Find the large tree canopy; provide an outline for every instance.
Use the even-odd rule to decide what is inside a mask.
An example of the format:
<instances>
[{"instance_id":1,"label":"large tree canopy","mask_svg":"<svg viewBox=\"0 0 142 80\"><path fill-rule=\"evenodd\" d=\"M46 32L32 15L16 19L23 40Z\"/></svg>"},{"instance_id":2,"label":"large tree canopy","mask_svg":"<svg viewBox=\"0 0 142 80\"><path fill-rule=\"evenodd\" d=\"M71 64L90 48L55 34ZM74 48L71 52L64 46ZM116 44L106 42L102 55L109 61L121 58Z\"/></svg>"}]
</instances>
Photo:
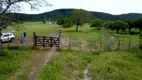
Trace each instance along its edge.
<instances>
[{"instance_id":1,"label":"large tree canopy","mask_svg":"<svg viewBox=\"0 0 142 80\"><path fill-rule=\"evenodd\" d=\"M50 4L46 2L48 1L45 0L0 0L0 9L1 15L7 12L7 11L16 10L14 9L19 9L22 7L20 6L22 3L26 3L30 5L32 9L36 9L43 6L47 6L48 5L49 7Z\"/></svg>"},{"instance_id":2,"label":"large tree canopy","mask_svg":"<svg viewBox=\"0 0 142 80\"><path fill-rule=\"evenodd\" d=\"M99 30L101 29L103 25L103 21L100 19L94 19L91 23L90 27L97 27L98 31Z\"/></svg>"},{"instance_id":3,"label":"large tree canopy","mask_svg":"<svg viewBox=\"0 0 142 80\"><path fill-rule=\"evenodd\" d=\"M118 20L119 21L114 21L114 22L110 24L110 29L112 30L116 30L117 33L119 33L119 30L123 30L124 32L125 28L126 30L129 25L125 22Z\"/></svg>"},{"instance_id":4,"label":"large tree canopy","mask_svg":"<svg viewBox=\"0 0 142 80\"><path fill-rule=\"evenodd\" d=\"M78 31L78 27L79 25L83 25L85 23L89 22L90 18L90 15L92 15L88 12L84 10L78 9L76 9L72 11L72 16L73 24L77 25L76 30L77 31Z\"/></svg>"},{"instance_id":5,"label":"large tree canopy","mask_svg":"<svg viewBox=\"0 0 142 80\"><path fill-rule=\"evenodd\" d=\"M51 4L48 4L46 0L0 0L0 30L1 30L9 25L10 21L11 22L13 21L9 19L11 19L10 16L8 16L5 14L11 11L20 10L21 8L21 6L19 6L23 3L26 3L30 5L31 7L31 9L38 9L40 7L44 6L48 6Z\"/></svg>"},{"instance_id":6,"label":"large tree canopy","mask_svg":"<svg viewBox=\"0 0 142 80\"><path fill-rule=\"evenodd\" d=\"M134 23L135 27L140 29L141 31L142 29L142 18L137 19Z\"/></svg>"}]
</instances>

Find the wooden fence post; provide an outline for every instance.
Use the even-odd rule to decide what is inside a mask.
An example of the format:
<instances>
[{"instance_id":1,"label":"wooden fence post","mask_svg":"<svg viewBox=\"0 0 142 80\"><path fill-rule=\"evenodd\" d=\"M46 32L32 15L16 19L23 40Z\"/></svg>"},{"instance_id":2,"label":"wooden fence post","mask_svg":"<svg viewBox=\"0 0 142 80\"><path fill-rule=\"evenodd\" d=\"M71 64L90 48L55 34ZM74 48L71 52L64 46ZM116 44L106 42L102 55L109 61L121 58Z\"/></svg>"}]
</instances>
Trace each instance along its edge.
<instances>
[{"instance_id":1,"label":"wooden fence post","mask_svg":"<svg viewBox=\"0 0 142 80\"><path fill-rule=\"evenodd\" d=\"M118 49L120 49L120 39L118 42Z\"/></svg>"},{"instance_id":2,"label":"wooden fence post","mask_svg":"<svg viewBox=\"0 0 142 80\"><path fill-rule=\"evenodd\" d=\"M129 42L128 48L131 48L131 39Z\"/></svg>"},{"instance_id":3,"label":"wooden fence post","mask_svg":"<svg viewBox=\"0 0 142 80\"><path fill-rule=\"evenodd\" d=\"M59 44L57 45L59 45L58 49L60 49L61 45L61 28L59 31L59 37L58 35L59 39L58 37L59 41Z\"/></svg>"},{"instance_id":4,"label":"wooden fence post","mask_svg":"<svg viewBox=\"0 0 142 80\"><path fill-rule=\"evenodd\" d=\"M69 39L69 44L68 48L71 49L71 47L72 41L70 36Z\"/></svg>"},{"instance_id":5,"label":"wooden fence post","mask_svg":"<svg viewBox=\"0 0 142 80\"><path fill-rule=\"evenodd\" d=\"M42 46L45 47L44 42L45 44L44 40L45 42L45 36L43 36L43 42Z\"/></svg>"},{"instance_id":6,"label":"wooden fence post","mask_svg":"<svg viewBox=\"0 0 142 80\"><path fill-rule=\"evenodd\" d=\"M33 47L36 47L36 32L33 32Z\"/></svg>"}]
</instances>

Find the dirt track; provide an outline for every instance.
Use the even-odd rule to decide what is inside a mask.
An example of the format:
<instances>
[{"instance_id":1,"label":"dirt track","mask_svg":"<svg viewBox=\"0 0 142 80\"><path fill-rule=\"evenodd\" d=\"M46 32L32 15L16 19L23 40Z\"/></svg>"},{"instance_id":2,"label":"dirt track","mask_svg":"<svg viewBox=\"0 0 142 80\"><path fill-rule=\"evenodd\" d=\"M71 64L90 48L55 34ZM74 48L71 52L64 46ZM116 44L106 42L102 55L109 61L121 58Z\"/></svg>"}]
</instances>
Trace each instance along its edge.
<instances>
[{"instance_id":1,"label":"dirt track","mask_svg":"<svg viewBox=\"0 0 142 80\"><path fill-rule=\"evenodd\" d=\"M12 42L9 42L9 46L33 46L33 42L32 38L27 38L27 39L24 43L20 43L20 40L16 39ZM1 44L4 46L7 46L8 44L8 42L6 42Z\"/></svg>"},{"instance_id":2,"label":"dirt track","mask_svg":"<svg viewBox=\"0 0 142 80\"><path fill-rule=\"evenodd\" d=\"M60 52L56 51L56 48L51 48L50 50L44 49L46 50L42 50L38 53L32 56L32 58L24 63L24 65L18 70L14 73L12 73L10 79L8 80L16 80L18 76L19 77L21 75L25 75L27 79L28 80L40 80L40 72L41 70L48 62L50 60L54 57L60 54L58 53ZM19 40L15 40L15 41L9 44L10 46L16 46L14 45L19 46L33 46L33 43L32 38L27 38L26 42L23 44L21 44ZM2 45L9 45L7 44L9 43L5 43ZM54 34L50 35L51 36Z\"/></svg>"},{"instance_id":3,"label":"dirt track","mask_svg":"<svg viewBox=\"0 0 142 80\"><path fill-rule=\"evenodd\" d=\"M41 69L47 64L50 59L60 54L55 50L55 48L50 49L52 50L46 51L42 51L39 53L34 55L31 59L26 62L25 63L19 70L16 71L18 72L13 73L9 80L16 80L18 76L25 74L26 74L27 80L39 80L39 77Z\"/></svg>"}]
</instances>

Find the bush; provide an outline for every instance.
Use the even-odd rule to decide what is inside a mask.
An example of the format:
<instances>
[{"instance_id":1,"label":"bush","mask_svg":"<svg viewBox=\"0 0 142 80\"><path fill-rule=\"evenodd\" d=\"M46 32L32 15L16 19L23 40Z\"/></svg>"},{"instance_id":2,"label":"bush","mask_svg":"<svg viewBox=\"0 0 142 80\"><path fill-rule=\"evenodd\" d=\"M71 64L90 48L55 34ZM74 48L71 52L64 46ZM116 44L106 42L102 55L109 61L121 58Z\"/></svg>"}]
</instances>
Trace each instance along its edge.
<instances>
[{"instance_id":1,"label":"bush","mask_svg":"<svg viewBox=\"0 0 142 80\"><path fill-rule=\"evenodd\" d=\"M69 23L65 23L61 26L64 28L68 28L72 26L72 24L68 22Z\"/></svg>"},{"instance_id":2,"label":"bush","mask_svg":"<svg viewBox=\"0 0 142 80\"><path fill-rule=\"evenodd\" d=\"M142 39L142 32L141 30L139 37L139 39Z\"/></svg>"}]
</instances>

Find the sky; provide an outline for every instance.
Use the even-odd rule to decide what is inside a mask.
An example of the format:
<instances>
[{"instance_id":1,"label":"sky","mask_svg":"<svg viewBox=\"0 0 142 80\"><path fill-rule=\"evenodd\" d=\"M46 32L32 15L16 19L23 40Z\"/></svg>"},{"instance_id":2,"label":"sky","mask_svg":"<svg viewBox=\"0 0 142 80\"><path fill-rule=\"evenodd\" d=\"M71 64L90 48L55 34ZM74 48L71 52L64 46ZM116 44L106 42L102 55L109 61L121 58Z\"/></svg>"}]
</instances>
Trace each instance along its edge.
<instances>
[{"instance_id":1,"label":"sky","mask_svg":"<svg viewBox=\"0 0 142 80\"><path fill-rule=\"evenodd\" d=\"M116 14L114 15L118 14L133 13L142 13L142 0L47 0L49 4L50 3L54 6L49 6L43 7L38 10L31 10L27 4L24 4L24 6L21 11L21 13L36 14L40 13L47 12L57 9L72 8L80 9L84 9L90 11L105 12L105 13Z\"/></svg>"}]
</instances>

